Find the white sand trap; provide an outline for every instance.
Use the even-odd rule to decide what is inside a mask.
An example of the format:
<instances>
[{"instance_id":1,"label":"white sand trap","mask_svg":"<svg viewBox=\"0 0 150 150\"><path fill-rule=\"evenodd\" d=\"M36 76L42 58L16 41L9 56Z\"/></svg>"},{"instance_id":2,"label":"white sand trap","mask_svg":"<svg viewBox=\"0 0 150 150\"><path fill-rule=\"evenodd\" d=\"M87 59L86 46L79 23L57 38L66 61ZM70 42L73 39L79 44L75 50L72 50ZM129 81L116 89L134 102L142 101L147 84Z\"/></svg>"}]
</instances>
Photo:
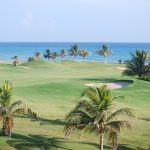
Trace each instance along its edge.
<instances>
[{"instance_id":1,"label":"white sand trap","mask_svg":"<svg viewBox=\"0 0 150 150\"><path fill-rule=\"evenodd\" d=\"M123 70L123 71L127 69L126 67L116 67L117 69L122 70Z\"/></svg>"},{"instance_id":2,"label":"white sand trap","mask_svg":"<svg viewBox=\"0 0 150 150\"><path fill-rule=\"evenodd\" d=\"M95 87L99 87L103 85L107 85L108 88L113 89L118 89L124 87L125 87L131 84L133 82L123 81L118 81L118 82L104 83L93 83L85 84L86 86Z\"/></svg>"}]
</instances>

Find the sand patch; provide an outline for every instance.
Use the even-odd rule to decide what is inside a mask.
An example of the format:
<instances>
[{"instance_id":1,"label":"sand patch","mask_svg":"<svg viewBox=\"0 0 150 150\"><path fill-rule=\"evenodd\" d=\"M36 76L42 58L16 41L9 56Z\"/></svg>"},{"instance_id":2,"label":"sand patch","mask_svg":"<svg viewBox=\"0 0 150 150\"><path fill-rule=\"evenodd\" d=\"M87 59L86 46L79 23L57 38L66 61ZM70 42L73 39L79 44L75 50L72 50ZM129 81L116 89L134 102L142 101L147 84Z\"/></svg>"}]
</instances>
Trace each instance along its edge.
<instances>
[{"instance_id":1,"label":"sand patch","mask_svg":"<svg viewBox=\"0 0 150 150\"><path fill-rule=\"evenodd\" d=\"M118 69L123 71L127 69L126 67L115 67Z\"/></svg>"},{"instance_id":2,"label":"sand patch","mask_svg":"<svg viewBox=\"0 0 150 150\"><path fill-rule=\"evenodd\" d=\"M85 84L86 86L95 87L99 87L103 85L107 85L109 87L107 88L113 89L117 89L128 86L128 85L132 84L132 82L124 81L118 81L118 82L104 83L93 83Z\"/></svg>"}]
</instances>

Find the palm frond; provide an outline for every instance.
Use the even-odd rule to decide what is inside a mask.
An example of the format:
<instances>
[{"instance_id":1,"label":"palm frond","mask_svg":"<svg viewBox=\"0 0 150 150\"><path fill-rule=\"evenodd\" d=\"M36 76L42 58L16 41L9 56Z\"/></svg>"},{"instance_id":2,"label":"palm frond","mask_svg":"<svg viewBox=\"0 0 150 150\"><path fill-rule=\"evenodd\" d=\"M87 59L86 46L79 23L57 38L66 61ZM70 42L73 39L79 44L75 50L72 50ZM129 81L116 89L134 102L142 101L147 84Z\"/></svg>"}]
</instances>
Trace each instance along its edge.
<instances>
[{"instance_id":1,"label":"palm frond","mask_svg":"<svg viewBox=\"0 0 150 150\"><path fill-rule=\"evenodd\" d=\"M21 101L15 101L9 108L9 114L12 115L20 115L20 114L24 115L28 115L30 117L34 117L32 118L37 119L37 114L30 109L31 108L26 107L26 105Z\"/></svg>"},{"instance_id":2,"label":"palm frond","mask_svg":"<svg viewBox=\"0 0 150 150\"><path fill-rule=\"evenodd\" d=\"M109 122L106 124L106 127L110 127L108 129L114 130L118 132L119 134L121 131L121 129L125 127L130 129L131 127L131 122L127 120L117 120ZM109 132L109 131L110 130L106 131Z\"/></svg>"},{"instance_id":3,"label":"palm frond","mask_svg":"<svg viewBox=\"0 0 150 150\"><path fill-rule=\"evenodd\" d=\"M82 135L86 134L84 133L90 134L96 132L97 129L95 124L93 123L95 122L91 122L89 123L84 127L82 131Z\"/></svg>"},{"instance_id":4,"label":"palm frond","mask_svg":"<svg viewBox=\"0 0 150 150\"><path fill-rule=\"evenodd\" d=\"M121 115L126 115L130 117L135 117L135 116L132 109L131 109L127 107L126 108L122 108L114 112L109 116L108 115L107 122L108 122L113 119L114 119L120 116Z\"/></svg>"},{"instance_id":5,"label":"palm frond","mask_svg":"<svg viewBox=\"0 0 150 150\"><path fill-rule=\"evenodd\" d=\"M113 149L117 149L118 141L119 137L119 133L112 129L111 131L111 128L107 134L108 136L108 140L110 144L111 144Z\"/></svg>"}]
</instances>

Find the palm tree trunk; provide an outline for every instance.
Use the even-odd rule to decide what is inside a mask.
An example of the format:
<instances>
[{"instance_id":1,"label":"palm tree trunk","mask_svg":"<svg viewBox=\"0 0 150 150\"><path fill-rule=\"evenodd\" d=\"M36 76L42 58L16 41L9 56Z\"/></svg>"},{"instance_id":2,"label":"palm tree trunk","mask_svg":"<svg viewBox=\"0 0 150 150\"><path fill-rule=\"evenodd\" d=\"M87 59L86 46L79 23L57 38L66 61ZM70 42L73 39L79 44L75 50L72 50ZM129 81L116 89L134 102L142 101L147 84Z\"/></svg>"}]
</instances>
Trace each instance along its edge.
<instances>
[{"instance_id":1,"label":"palm tree trunk","mask_svg":"<svg viewBox=\"0 0 150 150\"><path fill-rule=\"evenodd\" d=\"M85 58L83 55L83 63Z\"/></svg>"},{"instance_id":2,"label":"palm tree trunk","mask_svg":"<svg viewBox=\"0 0 150 150\"><path fill-rule=\"evenodd\" d=\"M106 56L104 54L104 64L107 64Z\"/></svg>"},{"instance_id":3,"label":"palm tree trunk","mask_svg":"<svg viewBox=\"0 0 150 150\"><path fill-rule=\"evenodd\" d=\"M76 54L75 56L75 61L76 59Z\"/></svg>"},{"instance_id":4,"label":"palm tree trunk","mask_svg":"<svg viewBox=\"0 0 150 150\"><path fill-rule=\"evenodd\" d=\"M3 135L11 137L11 130L9 126L9 121L8 123L9 119L8 117L7 117L3 119L3 123L2 132Z\"/></svg>"},{"instance_id":5,"label":"palm tree trunk","mask_svg":"<svg viewBox=\"0 0 150 150\"><path fill-rule=\"evenodd\" d=\"M99 146L100 150L103 150L103 145L104 135L102 134L100 134L100 148Z\"/></svg>"},{"instance_id":6,"label":"palm tree trunk","mask_svg":"<svg viewBox=\"0 0 150 150\"><path fill-rule=\"evenodd\" d=\"M6 136L7 134L8 136L7 129L7 125L5 121L3 121L3 123L2 134Z\"/></svg>"},{"instance_id":7,"label":"palm tree trunk","mask_svg":"<svg viewBox=\"0 0 150 150\"><path fill-rule=\"evenodd\" d=\"M5 135L5 127L3 123L2 131L2 135Z\"/></svg>"}]
</instances>

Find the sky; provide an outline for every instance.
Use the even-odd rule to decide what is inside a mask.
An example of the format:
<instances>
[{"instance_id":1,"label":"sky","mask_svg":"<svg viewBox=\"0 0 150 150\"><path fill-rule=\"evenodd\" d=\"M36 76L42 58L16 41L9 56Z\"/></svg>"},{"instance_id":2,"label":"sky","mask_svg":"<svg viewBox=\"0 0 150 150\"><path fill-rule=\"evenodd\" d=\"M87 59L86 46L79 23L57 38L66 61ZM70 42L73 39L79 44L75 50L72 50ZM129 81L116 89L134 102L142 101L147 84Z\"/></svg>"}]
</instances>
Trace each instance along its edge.
<instances>
[{"instance_id":1,"label":"sky","mask_svg":"<svg viewBox=\"0 0 150 150\"><path fill-rule=\"evenodd\" d=\"M0 0L0 42L150 42L150 0Z\"/></svg>"}]
</instances>

